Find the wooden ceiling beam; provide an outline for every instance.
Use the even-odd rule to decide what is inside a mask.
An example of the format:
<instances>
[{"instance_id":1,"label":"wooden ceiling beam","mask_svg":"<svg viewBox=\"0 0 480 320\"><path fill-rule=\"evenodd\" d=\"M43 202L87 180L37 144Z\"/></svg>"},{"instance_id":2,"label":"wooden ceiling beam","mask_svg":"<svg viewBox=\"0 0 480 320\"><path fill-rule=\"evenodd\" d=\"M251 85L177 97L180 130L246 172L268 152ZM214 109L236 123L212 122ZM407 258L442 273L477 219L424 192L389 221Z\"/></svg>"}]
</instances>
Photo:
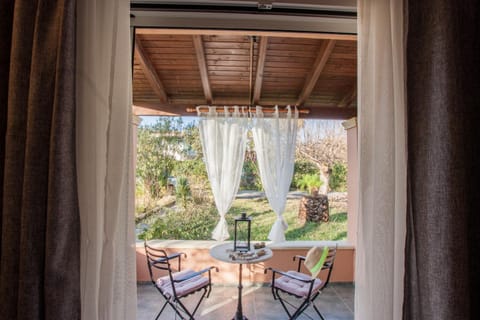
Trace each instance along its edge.
<instances>
[{"instance_id":1,"label":"wooden ceiling beam","mask_svg":"<svg viewBox=\"0 0 480 320\"><path fill-rule=\"evenodd\" d=\"M158 97L161 103L165 103L168 101L168 97L166 93L165 89L151 61L145 51L139 39L137 37L135 40L135 52L138 54L139 62L144 72L145 77Z\"/></svg>"},{"instance_id":2,"label":"wooden ceiling beam","mask_svg":"<svg viewBox=\"0 0 480 320\"><path fill-rule=\"evenodd\" d=\"M178 116L187 115L186 111L186 108L191 107L191 105L178 105L164 104L156 102L135 102L133 106L133 113L138 116ZM188 114L191 116L193 114Z\"/></svg>"},{"instance_id":3,"label":"wooden ceiling beam","mask_svg":"<svg viewBox=\"0 0 480 320\"><path fill-rule=\"evenodd\" d=\"M202 40L201 35L193 35L193 41L194 45L199 68L204 95L207 103L208 104L212 103L212 93L208 77L207 62L206 63L205 53Z\"/></svg>"},{"instance_id":4,"label":"wooden ceiling beam","mask_svg":"<svg viewBox=\"0 0 480 320\"><path fill-rule=\"evenodd\" d=\"M256 73L255 84L253 96L253 104L257 104L259 101L261 96L261 92L263 80L263 73L265 64L266 56L267 51L268 37L265 36L260 38L260 41L258 50L259 50L257 62Z\"/></svg>"},{"instance_id":5,"label":"wooden ceiling beam","mask_svg":"<svg viewBox=\"0 0 480 320\"><path fill-rule=\"evenodd\" d=\"M352 87L337 105L339 107L349 107L357 96L357 89L356 82Z\"/></svg>"},{"instance_id":6,"label":"wooden ceiling beam","mask_svg":"<svg viewBox=\"0 0 480 320\"><path fill-rule=\"evenodd\" d=\"M313 119L317 119L340 120L347 120L353 117L357 117L357 108L350 108L328 107L310 107L310 113L304 118ZM308 107L307 105L303 107Z\"/></svg>"},{"instance_id":7,"label":"wooden ceiling beam","mask_svg":"<svg viewBox=\"0 0 480 320\"><path fill-rule=\"evenodd\" d=\"M296 103L299 106L303 105L308 98L312 92L318 79L324 68L326 64L335 45L336 41L334 40L324 40L321 45L320 49L312 69L306 79L305 83Z\"/></svg>"}]
</instances>

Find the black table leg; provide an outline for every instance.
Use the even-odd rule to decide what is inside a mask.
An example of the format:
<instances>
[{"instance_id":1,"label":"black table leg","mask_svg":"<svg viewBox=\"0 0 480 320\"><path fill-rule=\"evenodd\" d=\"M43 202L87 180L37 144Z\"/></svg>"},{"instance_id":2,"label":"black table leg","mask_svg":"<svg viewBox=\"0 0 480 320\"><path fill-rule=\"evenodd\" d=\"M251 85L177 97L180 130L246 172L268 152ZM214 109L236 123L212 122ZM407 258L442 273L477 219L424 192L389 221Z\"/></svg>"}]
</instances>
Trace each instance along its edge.
<instances>
[{"instance_id":1,"label":"black table leg","mask_svg":"<svg viewBox=\"0 0 480 320\"><path fill-rule=\"evenodd\" d=\"M242 287L243 289L242 282L242 264L239 264L239 278L238 293L238 297L237 310L235 316L232 320L248 320L244 315L243 317L242 304Z\"/></svg>"}]
</instances>

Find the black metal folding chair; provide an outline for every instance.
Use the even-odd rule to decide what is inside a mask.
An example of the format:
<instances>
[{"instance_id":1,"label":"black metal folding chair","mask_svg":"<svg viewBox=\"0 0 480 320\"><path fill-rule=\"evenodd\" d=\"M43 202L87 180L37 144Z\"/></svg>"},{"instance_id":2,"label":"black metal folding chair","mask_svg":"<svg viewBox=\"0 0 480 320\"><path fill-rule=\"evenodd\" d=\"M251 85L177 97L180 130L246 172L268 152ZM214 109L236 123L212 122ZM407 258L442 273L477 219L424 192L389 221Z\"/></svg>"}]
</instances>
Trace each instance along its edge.
<instances>
[{"instance_id":1,"label":"black metal folding chair","mask_svg":"<svg viewBox=\"0 0 480 320\"><path fill-rule=\"evenodd\" d=\"M292 270L286 272L267 267L264 272L267 273L268 269L272 271L272 275L271 288L274 299L279 301L286 312L290 320L296 319L311 305L322 320L326 320L317 307L314 302L323 290L328 286L333 268L336 254L337 246L329 249L321 270L327 270L325 280L314 278L309 274L301 272L303 262L305 261L306 257L297 255L293 257L293 261L298 260L298 266L296 271ZM286 295L296 298L298 303L292 302L285 299Z\"/></svg>"},{"instance_id":2,"label":"black metal folding chair","mask_svg":"<svg viewBox=\"0 0 480 320\"><path fill-rule=\"evenodd\" d=\"M158 320L166 306L170 305L181 319L186 319L193 320L195 314L204 298L208 298L211 291L211 270L214 269L218 272L218 268L212 266L196 272L190 269L181 270L181 262L182 254L186 259L186 254L182 252L169 255L164 250L151 247L145 242L145 249L150 277L154 287L158 290L165 300L165 302L154 320ZM191 312L181 300L184 298L197 292L200 296L195 305ZM167 275L155 279L154 272L155 269L167 271ZM176 269L173 268L172 263L176 260Z\"/></svg>"}]
</instances>

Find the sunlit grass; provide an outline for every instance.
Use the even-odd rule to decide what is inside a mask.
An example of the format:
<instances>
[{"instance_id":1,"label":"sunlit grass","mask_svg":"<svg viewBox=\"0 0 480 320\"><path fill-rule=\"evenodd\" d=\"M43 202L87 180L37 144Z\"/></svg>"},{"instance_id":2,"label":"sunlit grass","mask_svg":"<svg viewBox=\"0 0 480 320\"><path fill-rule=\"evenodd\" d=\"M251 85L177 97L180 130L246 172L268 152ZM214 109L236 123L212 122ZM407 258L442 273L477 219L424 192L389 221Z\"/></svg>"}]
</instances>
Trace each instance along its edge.
<instances>
[{"instance_id":1,"label":"sunlit grass","mask_svg":"<svg viewBox=\"0 0 480 320\"><path fill-rule=\"evenodd\" d=\"M162 217L151 217L144 220L150 226L144 234L139 237L150 239L157 239L210 240L211 233L218 221L219 217L213 203L203 203L201 204L191 204L187 210L176 208L168 209L166 214ZM313 223L313 222L301 223L298 218L300 199L288 199L286 205L284 217L289 226L285 234L287 240L345 240L347 235L347 213L343 210L339 210L335 208L330 208L330 218L328 222ZM234 230L234 219L244 212L252 218L251 240L267 241L269 232L277 217L266 199L236 199L226 216L232 241L233 240Z\"/></svg>"},{"instance_id":2,"label":"sunlit grass","mask_svg":"<svg viewBox=\"0 0 480 320\"><path fill-rule=\"evenodd\" d=\"M347 212L333 208L330 209L330 221L318 223L310 222L303 224L298 220L298 214L300 199L291 199L287 201L284 217L289 226L285 234L287 240L342 240L346 239L347 233ZM236 199L233 204L227 216L227 221L229 221L230 233L233 234L233 220L243 212L245 212L252 217L252 239L259 241L267 240L268 234L277 216L270 207L266 199Z\"/></svg>"}]
</instances>

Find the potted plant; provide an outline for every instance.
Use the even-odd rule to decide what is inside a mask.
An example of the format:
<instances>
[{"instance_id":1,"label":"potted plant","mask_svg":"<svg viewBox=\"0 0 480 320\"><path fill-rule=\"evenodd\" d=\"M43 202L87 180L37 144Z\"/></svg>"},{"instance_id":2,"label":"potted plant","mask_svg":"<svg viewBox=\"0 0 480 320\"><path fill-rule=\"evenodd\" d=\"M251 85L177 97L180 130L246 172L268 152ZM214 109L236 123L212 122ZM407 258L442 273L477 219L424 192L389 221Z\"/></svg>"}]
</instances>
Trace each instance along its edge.
<instances>
[{"instance_id":1,"label":"potted plant","mask_svg":"<svg viewBox=\"0 0 480 320\"><path fill-rule=\"evenodd\" d=\"M318 174L306 174L301 177L301 179L297 182L297 186L302 190L307 190L310 194L303 197L300 204L298 216L301 221L304 222L309 221L314 222L318 222L322 221L327 222L329 219L329 212L328 199L327 195L320 195L318 192L319 188L322 186L323 182Z\"/></svg>"},{"instance_id":2,"label":"potted plant","mask_svg":"<svg viewBox=\"0 0 480 320\"><path fill-rule=\"evenodd\" d=\"M310 194L310 195L314 196L318 195L318 190L321 185L322 187L323 181L321 181L320 176L316 174L306 174L301 177L301 179L297 182L297 186L302 190L307 190Z\"/></svg>"}]
</instances>

